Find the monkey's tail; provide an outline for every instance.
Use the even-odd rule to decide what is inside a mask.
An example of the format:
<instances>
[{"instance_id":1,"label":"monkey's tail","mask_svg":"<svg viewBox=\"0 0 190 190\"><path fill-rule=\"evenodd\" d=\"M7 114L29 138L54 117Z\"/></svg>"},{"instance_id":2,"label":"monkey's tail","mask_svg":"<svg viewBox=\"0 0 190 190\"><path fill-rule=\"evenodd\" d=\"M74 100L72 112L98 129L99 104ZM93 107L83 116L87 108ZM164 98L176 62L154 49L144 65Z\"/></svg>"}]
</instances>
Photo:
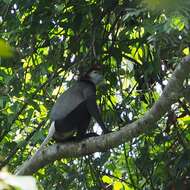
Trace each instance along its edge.
<instances>
[{"instance_id":1,"label":"monkey's tail","mask_svg":"<svg viewBox=\"0 0 190 190\"><path fill-rule=\"evenodd\" d=\"M46 137L40 146L40 149L39 147L38 151L42 150L45 146L50 140L53 136L55 132L55 124L54 120L51 124L50 128L49 129L47 137Z\"/></svg>"},{"instance_id":2,"label":"monkey's tail","mask_svg":"<svg viewBox=\"0 0 190 190\"><path fill-rule=\"evenodd\" d=\"M54 125L55 123L54 120L51 124L51 125L49 129L48 134L44 141L42 143L40 147L36 152L30 159L32 159L36 157L39 151L41 151L53 136L55 132L55 126ZM21 169L22 172L22 167L26 167L24 165L23 166L22 165L20 169L20 167L16 169L15 174L18 175L19 175ZM27 165L27 162L26 163Z\"/></svg>"}]
</instances>

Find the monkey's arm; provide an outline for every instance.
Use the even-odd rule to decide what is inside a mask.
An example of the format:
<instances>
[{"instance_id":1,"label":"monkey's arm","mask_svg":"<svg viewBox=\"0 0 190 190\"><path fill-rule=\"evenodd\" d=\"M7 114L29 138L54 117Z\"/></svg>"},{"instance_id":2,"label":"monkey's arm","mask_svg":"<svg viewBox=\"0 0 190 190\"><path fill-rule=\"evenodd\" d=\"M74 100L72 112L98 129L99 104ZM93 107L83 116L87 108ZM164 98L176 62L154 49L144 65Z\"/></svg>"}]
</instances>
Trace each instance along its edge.
<instances>
[{"instance_id":1,"label":"monkey's arm","mask_svg":"<svg viewBox=\"0 0 190 190\"><path fill-rule=\"evenodd\" d=\"M96 103L96 96L94 95L90 96L89 96L86 101L87 108L90 114L91 115L93 116L101 127L104 133L108 133L109 132L107 128L105 127L104 122L103 122L99 111Z\"/></svg>"}]
</instances>

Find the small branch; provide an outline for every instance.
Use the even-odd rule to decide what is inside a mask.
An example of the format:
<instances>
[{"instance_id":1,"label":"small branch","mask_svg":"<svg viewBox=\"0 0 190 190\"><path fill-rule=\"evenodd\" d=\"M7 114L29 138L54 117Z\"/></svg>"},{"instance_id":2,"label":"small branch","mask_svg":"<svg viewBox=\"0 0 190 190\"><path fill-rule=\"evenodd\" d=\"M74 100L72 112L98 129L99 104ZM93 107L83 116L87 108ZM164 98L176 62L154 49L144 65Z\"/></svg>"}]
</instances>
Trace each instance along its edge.
<instances>
[{"instance_id":1,"label":"small branch","mask_svg":"<svg viewBox=\"0 0 190 190\"><path fill-rule=\"evenodd\" d=\"M31 174L35 172L46 165L51 163L56 160L63 159L61 158L77 157L82 156L96 152L103 152L111 148L117 147L119 145L128 141L137 136L138 136L147 130L153 130L154 125L170 108L172 104L176 102L181 95L181 92L183 88L183 82L190 72L190 56L188 56L183 58L180 64L176 68L171 77L160 98L159 99L148 112L145 113L143 117L130 124L129 124L122 128L118 131L97 137L92 137L84 140L78 143L74 142L70 143L59 144L55 144L48 147L41 151L39 151L29 160L24 163L19 169L17 173L19 175L26 175Z\"/></svg>"}]
</instances>

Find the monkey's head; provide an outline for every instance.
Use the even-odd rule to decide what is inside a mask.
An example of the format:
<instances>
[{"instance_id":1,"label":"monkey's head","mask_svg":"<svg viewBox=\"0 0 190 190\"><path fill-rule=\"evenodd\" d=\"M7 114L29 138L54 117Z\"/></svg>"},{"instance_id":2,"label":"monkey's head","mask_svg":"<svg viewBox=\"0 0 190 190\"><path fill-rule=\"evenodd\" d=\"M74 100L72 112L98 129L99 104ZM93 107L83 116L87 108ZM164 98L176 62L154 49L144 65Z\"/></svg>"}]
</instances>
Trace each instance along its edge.
<instances>
[{"instance_id":1,"label":"monkey's head","mask_svg":"<svg viewBox=\"0 0 190 190\"><path fill-rule=\"evenodd\" d=\"M102 66L97 64L96 64L92 66L91 69L88 70L88 72L86 72L86 74L82 76L80 80L88 80L92 82L96 85L103 81L104 78L101 71L102 71Z\"/></svg>"},{"instance_id":2,"label":"monkey's head","mask_svg":"<svg viewBox=\"0 0 190 190\"><path fill-rule=\"evenodd\" d=\"M89 74L88 72L88 77L90 81L94 83L96 85L100 83L102 80L103 82L103 76L100 72L96 70L92 70Z\"/></svg>"}]
</instances>

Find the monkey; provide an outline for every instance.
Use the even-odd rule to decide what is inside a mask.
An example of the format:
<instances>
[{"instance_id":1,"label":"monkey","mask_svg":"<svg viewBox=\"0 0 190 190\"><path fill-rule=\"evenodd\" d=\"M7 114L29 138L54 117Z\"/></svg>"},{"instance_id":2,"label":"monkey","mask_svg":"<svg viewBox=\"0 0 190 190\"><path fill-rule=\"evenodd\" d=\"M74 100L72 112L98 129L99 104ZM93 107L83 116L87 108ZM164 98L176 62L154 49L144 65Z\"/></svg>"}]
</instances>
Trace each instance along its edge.
<instances>
[{"instance_id":1,"label":"monkey","mask_svg":"<svg viewBox=\"0 0 190 190\"><path fill-rule=\"evenodd\" d=\"M103 80L103 76L100 73L100 66L96 65L90 69L86 74L77 81L75 85L71 87L66 91L62 94L60 96L56 101L51 111L50 115L51 125L49 129L48 134L38 150L40 150L48 143L51 138L58 142L64 142L75 137L74 139L84 139L82 138L98 135L95 133L86 133L89 127L90 121L92 117L95 119L102 129L104 134L109 132L108 131L102 119L96 102L96 86Z\"/></svg>"}]
</instances>

